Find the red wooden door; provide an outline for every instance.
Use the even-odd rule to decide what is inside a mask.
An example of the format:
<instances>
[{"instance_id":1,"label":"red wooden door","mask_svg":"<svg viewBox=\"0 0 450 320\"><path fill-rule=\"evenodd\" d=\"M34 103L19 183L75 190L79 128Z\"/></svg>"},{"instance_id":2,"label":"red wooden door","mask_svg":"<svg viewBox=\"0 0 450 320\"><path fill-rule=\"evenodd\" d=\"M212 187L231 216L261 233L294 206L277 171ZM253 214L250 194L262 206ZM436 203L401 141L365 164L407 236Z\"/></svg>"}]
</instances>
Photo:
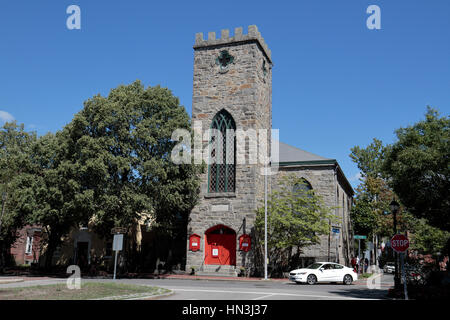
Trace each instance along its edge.
<instances>
[{"instance_id":1,"label":"red wooden door","mask_svg":"<svg viewBox=\"0 0 450 320\"><path fill-rule=\"evenodd\" d=\"M205 264L222 265L236 265L236 236L233 234L207 234L205 241L206 241L205 248Z\"/></svg>"}]
</instances>

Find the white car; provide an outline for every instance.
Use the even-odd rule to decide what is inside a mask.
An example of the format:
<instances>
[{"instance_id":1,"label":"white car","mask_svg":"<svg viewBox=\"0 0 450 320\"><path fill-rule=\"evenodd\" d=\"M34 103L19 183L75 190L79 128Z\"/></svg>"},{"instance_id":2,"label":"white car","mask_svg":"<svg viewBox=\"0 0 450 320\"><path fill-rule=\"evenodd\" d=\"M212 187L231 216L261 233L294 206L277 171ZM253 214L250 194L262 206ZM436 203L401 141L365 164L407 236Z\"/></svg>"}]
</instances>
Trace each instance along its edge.
<instances>
[{"instance_id":1,"label":"white car","mask_svg":"<svg viewBox=\"0 0 450 320\"><path fill-rule=\"evenodd\" d=\"M297 269L290 272L289 276L289 280L298 283L303 283L314 284L317 282L342 282L345 284L349 285L358 278L357 274L353 269L340 264L329 262L317 262L312 264L305 268Z\"/></svg>"},{"instance_id":2,"label":"white car","mask_svg":"<svg viewBox=\"0 0 450 320\"><path fill-rule=\"evenodd\" d=\"M383 271L386 273L395 273L395 264L393 262L389 262L384 266Z\"/></svg>"}]
</instances>

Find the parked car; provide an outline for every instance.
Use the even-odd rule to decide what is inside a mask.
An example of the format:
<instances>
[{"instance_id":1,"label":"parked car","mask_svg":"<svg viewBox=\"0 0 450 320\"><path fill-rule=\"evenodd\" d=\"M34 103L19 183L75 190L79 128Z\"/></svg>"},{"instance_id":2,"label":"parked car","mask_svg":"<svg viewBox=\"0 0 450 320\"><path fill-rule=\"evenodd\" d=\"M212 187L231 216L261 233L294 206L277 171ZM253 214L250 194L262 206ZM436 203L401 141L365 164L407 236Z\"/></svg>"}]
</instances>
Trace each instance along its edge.
<instances>
[{"instance_id":1,"label":"parked car","mask_svg":"<svg viewBox=\"0 0 450 320\"><path fill-rule=\"evenodd\" d=\"M388 264L387 262L383 268L384 273L394 273L395 271L395 263L393 262L388 262Z\"/></svg>"},{"instance_id":2,"label":"parked car","mask_svg":"<svg viewBox=\"0 0 450 320\"><path fill-rule=\"evenodd\" d=\"M357 274L354 269L345 266L340 264L328 262L317 262L307 266L309 267L294 270L289 273L289 280L298 283L303 283L314 284L318 282L342 282L345 284L349 285L358 278Z\"/></svg>"}]
</instances>

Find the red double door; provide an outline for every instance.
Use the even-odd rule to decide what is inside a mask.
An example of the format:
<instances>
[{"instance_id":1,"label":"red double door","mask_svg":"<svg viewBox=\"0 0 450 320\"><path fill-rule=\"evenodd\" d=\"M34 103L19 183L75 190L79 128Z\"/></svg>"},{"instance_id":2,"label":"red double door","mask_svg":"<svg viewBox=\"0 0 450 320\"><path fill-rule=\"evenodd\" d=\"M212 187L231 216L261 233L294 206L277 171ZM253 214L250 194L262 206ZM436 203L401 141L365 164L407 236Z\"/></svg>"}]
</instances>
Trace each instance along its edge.
<instances>
[{"instance_id":1,"label":"red double door","mask_svg":"<svg viewBox=\"0 0 450 320\"><path fill-rule=\"evenodd\" d=\"M236 265L236 234L206 234L205 242L205 264L214 265Z\"/></svg>"}]
</instances>

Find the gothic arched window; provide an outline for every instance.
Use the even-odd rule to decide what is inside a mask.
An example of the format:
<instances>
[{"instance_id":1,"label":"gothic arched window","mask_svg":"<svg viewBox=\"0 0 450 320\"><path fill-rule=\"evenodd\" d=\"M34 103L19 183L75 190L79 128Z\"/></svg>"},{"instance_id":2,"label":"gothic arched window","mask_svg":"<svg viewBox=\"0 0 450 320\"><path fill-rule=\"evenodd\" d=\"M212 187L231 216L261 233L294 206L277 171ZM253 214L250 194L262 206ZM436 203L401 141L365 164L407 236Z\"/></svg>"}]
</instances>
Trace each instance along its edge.
<instances>
[{"instance_id":1,"label":"gothic arched window","mask_svg":"<svg viewBox=\"0 0 450 320\"><path fill-rule=\"evenodd\" d=\"M297 194L304 195L308 195L306 196L311 197L312 196L310 192L309 191L313 189L311 185L306 179L302 178L300 183L296 183L293 187L293 192Z\"/></svg>"},{"instance_id":2,"label":"gothic arched window","mask_svg":"<svg viewBox=\"0 0 450 320\"><path fill-rule=\"evenodd\" d=\"M231 115L226 110L222 110L213 117L211 128L212 130L210 144L210 160L209 169L208 190L210 193L233 192L235 191L235 150L236 146L235 141L235 135L236 125Z\"/></svg>"}]
</instances>

